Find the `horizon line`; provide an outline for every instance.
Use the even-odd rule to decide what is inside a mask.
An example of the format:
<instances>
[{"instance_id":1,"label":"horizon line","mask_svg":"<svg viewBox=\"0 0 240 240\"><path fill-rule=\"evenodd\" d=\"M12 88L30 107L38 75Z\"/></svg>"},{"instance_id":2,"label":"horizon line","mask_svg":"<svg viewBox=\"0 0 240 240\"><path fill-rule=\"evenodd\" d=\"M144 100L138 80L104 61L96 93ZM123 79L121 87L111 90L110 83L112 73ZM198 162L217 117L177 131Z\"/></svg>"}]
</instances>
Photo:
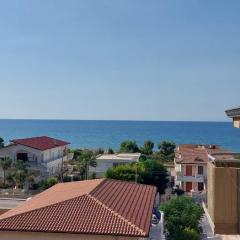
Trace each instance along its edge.
<instances>
[{"instance_id":1,"label":"horizon line","mask_svg":"<svg viewBox=\"0 0 240 240\"><path fill-rule=\"evenodd\" d=\"M47 119L43 118L0 118L0 122L2 120L17 120L22 121L26 120L31 121L117 121L134 122L218 122L229 123L232 121L230 120L149 120L129 119L131 120L123 119L66 119L62 118L58 119L52 118Z\"/></svg>"}]
</instances>

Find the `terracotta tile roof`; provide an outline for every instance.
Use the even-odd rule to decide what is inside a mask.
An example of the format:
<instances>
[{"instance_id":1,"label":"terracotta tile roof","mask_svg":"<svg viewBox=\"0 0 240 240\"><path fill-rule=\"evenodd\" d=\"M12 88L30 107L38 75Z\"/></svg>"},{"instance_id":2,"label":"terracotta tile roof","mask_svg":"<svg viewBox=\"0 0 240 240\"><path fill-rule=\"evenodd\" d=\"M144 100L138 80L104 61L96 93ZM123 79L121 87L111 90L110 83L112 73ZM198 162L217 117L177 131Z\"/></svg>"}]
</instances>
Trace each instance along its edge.
<instances>
[{"instance_id":1,"label":"terracotta tile roof","mask_svg":"<svg viewBox=\"0 0 240 240\"><path fill-rule=\"evenodd\" d=\"M20 139L14 139L10 141L14 143L30 147L36 149L44 151L43 150L51 149L56 147L68 145L70 143L64 141L52 138L46 136L42 136L40 137L36 137Z\"/></svg>"},{"instance_id":2,"label":"terracotta tile roof","mask_svg":"<svg viewBox=\"0 0 240 240\"><path fill-rule=\"evenodd\" d=\"M17 207L7 212L3 215L0 215L0 219L12 216L18 214L44 207L61 202L68 200L72 198L77 197L88 194L101 183L104 179L98 179L91 181L92 180L86 181L80 181L65 183L60 183L37 195L26 202L17 206Z\"/></svg>"},{"instance_id":3,"label":"terracotta tile roof","mask_svg":"<svg viewBox=\"0 0 240 240\"><path fill-rule=\"evenodd\" d=\"M28 201L16 208L0 216L0 230L13 231L50 232L74 233L89 234L105 234L127 236L133 236L144 237L148 236L151 223L152 209L154 205L156 192L156 188L152 186L133 183L114 180L89 180L69 183L58 184Z\"/></svg>"},{"instance_id":4,"label":"terracotta tile roof","mask_svg":"<svg viewBox=\"0 0 240 240\"><path fill-rule=\"evenodd\" d=\"M207 145L187 144L181 144L183 145L179 145L178 149L176 152L176 154L175 159L176 163L187 164L191 163L192 164L200 164L198 163L206 164L209 160L209 155L219 153L224 153L229 152L225 150L216 145Z\"/></svg>"}]
</instances>

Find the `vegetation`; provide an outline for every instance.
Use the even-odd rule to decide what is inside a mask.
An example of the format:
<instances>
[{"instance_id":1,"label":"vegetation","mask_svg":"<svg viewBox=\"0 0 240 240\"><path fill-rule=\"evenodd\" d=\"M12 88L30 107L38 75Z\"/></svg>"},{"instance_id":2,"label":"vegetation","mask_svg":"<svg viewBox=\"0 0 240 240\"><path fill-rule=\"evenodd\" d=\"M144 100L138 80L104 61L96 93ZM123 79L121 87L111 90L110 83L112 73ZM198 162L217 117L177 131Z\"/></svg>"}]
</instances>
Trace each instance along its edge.
<instances>
[{"instance_id":1,"label":"vegetation","mask_svg":"<svg viewBox=\"0 0 240 240\"><path fill-rule=\"evenodd\" d=\"M123 141L120 146L119 152L124 153L134 153L139 152L139 148L136 142L135 141L125 140L127 141Z\"/></svg>"},{"instance_id":2,"label":"vegetation","mask_svg":"<svg viewBox=\"0 0 240 240\"><path fill-rule=\"evenodd\" d=\"M110 147L107 151L107 154L114 154L114 150L111 148Z\"/></svg>"},{"instance_id":3,"label":"vegetation","mask_svg":"<svg viewBox=\"0 0 240 240\"><path fill-rule=\"evenodd\" d=\"M33 171L28 169L27 166L26 162L25 162L21 160L17 160L14 162L8 157L4 157L6 158L0 159L0 165L3 171L3 187L12 187L23 188L24 185L30 187L28 188L32 188L32 187L35 183L34 179L35 179L36 172Z\"/></svg>"},{"instance_id":4,"label":"vegetation","mask_svg":"<svg viewBox=\"0 0 240 240\"><path fill-rule=\"evenodd\" d=\"M168 178L168 174L166 169L164 166L164 165L157 161L148 159L149 160L144 161L143 164L144 166L143 183L147 184L154 185L157 187L158 191L160 194L164 194L167 187L167 183L169 182Z\"/></svg>"},{"instance_id":5,"label":"vegetation","mask_svg":"<svg viewBox=\"0 0 240 240\"><path fill-rule=\"evenodd\" d=\"M1 136L0 138L0 148L3 148L4 146L4 140Z\"/></svg>"},{"instance_id":6,"label":"vegetation","mask_svg":"<svg viewBox=\"0 0 240 240\"><path fill-rule=\"evenodd\" d=\"M108 169L106 173L106 178L121 180L125 181L142 182L142 176L144 171L143 167L144 167L142 163L138 163L140 164L131 164L121 165Z\"/></svg>"},{"instance_id":7,"label":"vegetation","mask_svg":"<svg viewBox=\"0 0 240 240\"><path fill-rule=\"evenodd\" d=\"M96 179L96 172L92 172L89 177L89 179Z\"/></svg>"},{"instance_id":8,"label":"vegetation","mask_svg":"<svg viewBox=\"0 0 240 240\"><path fill-rule=\"evenodd\" d=\"M238 160L240 160L240 154L239 154L234 157Z\"/></svg>"},{"instance_id":9,"label":"vegetation","mask_svg":"<svg viewBox=\"0 0 240 240\"><path fill-rule=\"evenodd\" d=\"M28 176L32 175L32 171L29 175L29 171L28 171L26 162L25 162L22 160L15 160L17 161L13 162L12 169L8 177L11 183L18 188L23 188L24 184L28 179Z\"/></svg>"},{"instance_id":10,"label":"vegetation","mask_svg":"<svg viewBox=\"0 0 240 240\"><path fill-rule=\"evenodd\" d=\"M131 141L128 140L121 142L119 152L124 153L132 153L139 152L143 155L141 155L141 160L152 159L162 162L173 162L175 154L175 150L176 146L174 142L168 141L163 141L158 144L158 147L159 151L154 151L154 144L155 143L150 140L146 140L143 145L139 147L135 141Z\"/></svg>"},{"instance_id":11,"label":"vegetation","mask_svg":"<svg viewBox=\"0 0 240 240\"><path fill-rule=\"evenodd\" d=\"M127 181L133 181L146 184L154 185L157 187L159 194L163 194L167 186L168 180L168 176L166 168L159 162L152 160L148 159L148 160L142 162L124 165L120 165L107 170L106 175L107 178L122 180Z\"/></svg>"},{"instance_id":12,"label":"vegetation","mask_svg":"<svg viewBox=\"0 0 240 240\"><path fill-rule=\"evenodd\" d=\"M198 225L201 218L203 214L203 209L199 205L194 202L192 198L182 196L171 200L165 204L160 208L164 211L165 221L165 228L168 235L171 239L177 240L188 239L199 239L199 232Z\"/></svg>"},{"instance_id":13,"label":"vegetation","mask_svg":"<svg viewBox=\"0 0 240 240\"><path fill-rule=\"evenodd\" d=\"M72 180L75 181L79 181L80 180L80 176L74 175Z\"/></svg>"},{"instance_id":14,"label":"vegetation","mask_svg":"<svg viewBox=\"0 0 240 240\"><path fill-rule=\"evenodd\" d=\"M146 142L145 140L143 147L140 148L141 153L145 155L149 155L153 154L154 143L152 141L148 140Z\"/></svg>"},{"instance_id":15,"label":"vegetation","mask_svg":"<svg viewBox=\"0 0 240 240\"><path fill-rule=\"evenodd\" d=\"M43 180L40 182L40 186L44 189L47 189L53 186L58 183L58 180L56 178L52 177L45 180Z\"/></svg>"},{"instance_id":16,"label":"vegetation","mask_svg":"<svg viewBox=\"0 0 240 240\"><path fill-rule=\"evenodd\" d=\"M173 161L175 154L175 152L176 144L172 142L168 141L163 141L158 144L159 153L159 157L166 160L167 161Z\"/></svg>"},{"instance_id":17,"label":"vegetation","mask_svg":"<svg viewBox=\"0 0 240 240\"><path fill-rule=\"evenodd\" d=\"M199 232L194 229L188 228L186 228L181 231L175 234L177 236L173 239L180 240L200 240L200 236Z\"/></svg>"},{"instance_id":18,"label":"vegetation","mask_svg":"<svg viewBox=\"0 0 240 240\"><path fill-rule=\"evenodd\" d=\"M71 176L65 175L63 177L63 182L71 182L72 180Z\"/></svg>"},{"instance_id":19,"label":"vegetation","mask_svg":"<svg viewBox=\"0 0 240 240\"><path fill-rule=\"evenodd\" d=\"M104 154L104 149L100 148L98 148L95 152L96 155L103 154Z\"/></svg>"},{"instance_id":20,"label":"vegetation","mask_svg":"<svg viewBox=\"0 0 240 240\"><path fill-rule=\"evenodd\" d=\"M6 185L6 171L10 169L12 164L12 160L8 157L6 157L1 159L0 160L0 167L2 168L3 172L3 182L5 188Z\"/></svg>"},{"instance_id":21,"label":"vegetation","mask_svg":"<svg viewBox=\"0 0 240 240\"><path fill-rule=\"evenodd\" d=\"M96 156L94 152L89 150L79 150L77 149L74 153L74 163L76 166L77 171L79 172L79 176L80 176L82 180L88 179L89 177L89 167L96 167L97 163L96 160Z\"/></svg>"},{"instance_id":22,"label":"vegetation","mask_svg":"<svg viewBox=\"0 0 240 240\"><path fill-rule=\"evenodd\" d=\"M178 188L174 190L174 194L177 194L177 196L180 196L184 194L184 190L179 188Z\"/></svg>"}]
</instances>

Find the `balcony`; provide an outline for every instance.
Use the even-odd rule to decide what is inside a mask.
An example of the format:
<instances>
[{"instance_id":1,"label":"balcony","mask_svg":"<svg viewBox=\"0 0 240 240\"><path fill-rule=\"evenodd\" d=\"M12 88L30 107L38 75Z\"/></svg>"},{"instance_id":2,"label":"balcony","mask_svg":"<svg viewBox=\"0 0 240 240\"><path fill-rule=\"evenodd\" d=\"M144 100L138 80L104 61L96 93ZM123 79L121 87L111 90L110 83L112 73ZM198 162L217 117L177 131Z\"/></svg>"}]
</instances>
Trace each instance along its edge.
<instances>
[{"instance_id":1,"label":"balcony","mask_svg":"<svg viewBox=\"0 0 240 240\"><path fill-rule=\"evenodd\" d=\"M204 177L203 175L199 175L197 174L193 176L187 176L180 172L177 172L177 181L188 182L204 182Z\"/></svg>"}]
</instances>

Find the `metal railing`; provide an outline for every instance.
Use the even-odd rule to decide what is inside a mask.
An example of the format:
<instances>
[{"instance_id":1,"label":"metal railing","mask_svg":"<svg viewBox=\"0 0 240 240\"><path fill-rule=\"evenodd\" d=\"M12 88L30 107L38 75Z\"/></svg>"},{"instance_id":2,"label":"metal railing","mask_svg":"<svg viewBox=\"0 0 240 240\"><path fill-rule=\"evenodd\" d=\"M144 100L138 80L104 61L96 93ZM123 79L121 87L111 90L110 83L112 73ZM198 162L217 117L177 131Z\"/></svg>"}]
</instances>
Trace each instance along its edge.
<instances>
[{"instance_id":1,"label":"metal railing","mask_svg":"<svg viewBox=\"0 0 240 240\"><path fill-rule=\"evenodd\" d=\"M190 181L203 182L204 180L204 175L194 174L196 175L189 176L185 174L184 174L181 172L177 172L177 180L184 181Z\"/></svg>"}]
</instances>

